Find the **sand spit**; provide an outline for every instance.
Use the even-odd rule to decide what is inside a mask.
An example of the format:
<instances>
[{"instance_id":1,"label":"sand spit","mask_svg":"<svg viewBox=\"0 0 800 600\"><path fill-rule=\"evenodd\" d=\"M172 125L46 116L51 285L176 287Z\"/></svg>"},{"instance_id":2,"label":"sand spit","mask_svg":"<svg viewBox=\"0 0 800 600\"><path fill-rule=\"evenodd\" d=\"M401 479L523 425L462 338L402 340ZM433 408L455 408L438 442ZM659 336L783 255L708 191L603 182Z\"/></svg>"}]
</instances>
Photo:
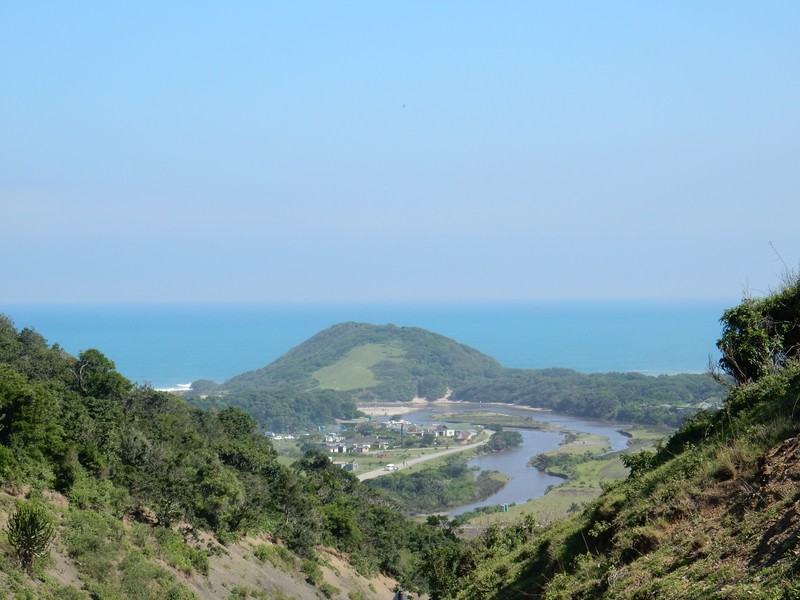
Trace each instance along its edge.
<instances>
[{"instance_id":1,"label":"sand spit","mask_svg":"<svg viewBox=\"0 0 800 600\"><path fill-rule=\"evenodd\" d=\"M415 398L409 402L383 403L366 403L357 405L358 410L370 416L384 417L407 414L428 408L439 408L448 411L456 412L462 407L469 406L473 407L478 404L473 402L468 403L450 400L445 398L431 401L421 398ZM480 405L487 408L495 407L502 408L512 408L526 411L544 413L553 412L549 409L531 407L507 403L491 402L485 402Z\"/></svg>"}]
</instances>

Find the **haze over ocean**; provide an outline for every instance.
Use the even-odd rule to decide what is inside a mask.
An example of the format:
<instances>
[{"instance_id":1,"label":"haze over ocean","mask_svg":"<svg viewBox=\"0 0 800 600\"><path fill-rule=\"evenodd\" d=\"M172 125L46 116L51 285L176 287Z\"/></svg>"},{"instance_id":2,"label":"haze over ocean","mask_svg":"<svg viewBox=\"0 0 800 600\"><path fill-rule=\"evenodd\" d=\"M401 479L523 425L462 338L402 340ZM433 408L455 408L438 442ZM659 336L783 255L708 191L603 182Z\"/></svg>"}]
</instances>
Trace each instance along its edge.
<instances>
[{"instance_id":1,"label":"haze over ocean","mask_svg":"<svg viewBox=\"0 0 800 600\"><path fill-rule=\"evenodd\" d=\"M710 355L717 360L715 344L720 332L718 320L724 310L736 301L634 302L539 302L455 303L401 303L239 304L94 306L88 305L11 305L0 307L0 312L12 318L18 328L30 327L74 355L88 348L98 348L116 363L117 369L132 380L168 388L202 378L219 382L245 371L263 367L313 335L338 322L353 321L421 327L457 340L497 359L503 366L515 368L565 367L584 372L635 371L653 375L705 371Z\"/></svg>"}]
</instances>

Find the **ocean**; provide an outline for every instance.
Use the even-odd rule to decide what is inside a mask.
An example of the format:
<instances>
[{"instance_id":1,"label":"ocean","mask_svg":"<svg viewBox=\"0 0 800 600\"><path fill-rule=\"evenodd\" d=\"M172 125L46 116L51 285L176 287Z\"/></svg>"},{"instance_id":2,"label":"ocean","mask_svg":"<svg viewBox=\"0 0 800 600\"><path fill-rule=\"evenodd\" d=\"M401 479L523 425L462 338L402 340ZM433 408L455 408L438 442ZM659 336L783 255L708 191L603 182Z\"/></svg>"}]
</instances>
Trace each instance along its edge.
<instances>
[{"instance_id":1,"label":"ocean","mask_svg":"<svg viewBox=\"0 0 800 600\"><path fill-rule=\"evenodd\" d=\"M118 371L135 382L167 389L203 378L221 382L240 373L265 366L316 333L336 323L350 321L420 327L445 335L495 358L505 367L537 369L562 366L584 372L634 371L652 375L705 372L710 357L718 359L715 343L720 334L719 320L724 309L737 302L515 302L493 303L390 303L155 305L82 306L78 305L22 305L0 306L0 312L12 318L17 328L30 327L72 354L95 347L115 362Z\"/></svg>"}]
</instances>

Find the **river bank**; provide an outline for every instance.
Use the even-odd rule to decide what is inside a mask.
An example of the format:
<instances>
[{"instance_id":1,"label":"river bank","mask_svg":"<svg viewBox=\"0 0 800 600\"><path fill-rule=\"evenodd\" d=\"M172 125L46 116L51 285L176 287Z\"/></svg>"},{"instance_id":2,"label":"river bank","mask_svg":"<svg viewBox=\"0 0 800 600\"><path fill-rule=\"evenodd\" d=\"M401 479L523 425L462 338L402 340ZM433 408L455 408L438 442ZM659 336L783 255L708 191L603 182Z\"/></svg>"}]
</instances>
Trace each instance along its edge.
<instances>
[{"instance_id":1,"label":"river bank","mask_svg":"<svg viewBox=\"0 0 800 600\"><path fill-rule=\"evenodd\" d=\"M452 516L502 504L508 504L512 507L509 513L496 513L478 517L478 522L500 520L522 513L533 513L538 522L547 522L564 516L589 502L600 493L602 482L624 477L627 472L618 455L623 452L634 452L655 444L666 432L629 424L572 417L534 408L500 403L468 403L442 399L431 402L419 399L413 402L398 404L385 403L364 405L375 418L400 416L418 424L429 424L435 422L450 422L454 415L443 413L458 413L458 421L470 422L469 415L473 412L476 424L482 424L488 415L500 415L521 422L533 417L540 425L519 430L525 438L521 447L505 452L481 455L470 460L469 466L484 471L497 471L510 477L505 487L485 500L453 508L448 512ZM533 456L544 455L538 468L528 463Z\"/></svg>"}]
</instances>

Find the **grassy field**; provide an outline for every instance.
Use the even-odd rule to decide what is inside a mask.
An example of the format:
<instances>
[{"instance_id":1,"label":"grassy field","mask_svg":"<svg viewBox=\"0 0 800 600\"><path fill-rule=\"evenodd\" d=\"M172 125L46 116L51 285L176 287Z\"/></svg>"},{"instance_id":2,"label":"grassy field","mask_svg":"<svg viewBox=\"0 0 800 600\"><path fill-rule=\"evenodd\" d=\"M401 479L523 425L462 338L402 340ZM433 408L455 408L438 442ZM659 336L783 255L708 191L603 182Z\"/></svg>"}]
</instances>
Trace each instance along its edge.
<instances>
[{"instance_id":1,"label":"grassy field","mask_svg":"<svg viewBox=\"0 0 800 600\"><path fill-rule=\"evenodd\" d=\"M319 388L346 391L374 387L379 383L371 370L372 366L384 360L397 359L403 357L403 349L383 344L365 344L350 351L345 357L333 364L316 371L313 376L319 383Z\"/></svg>"},{"instance_id":2,"label":"grassy field","mask_svg":"<svg viewBox=\"0 0 800 600\"><path fill-rule=\"evenodd\" d=\"M610 451L611 447L607 438L603 436L591 434L583 432L570 432L561 444L558 449L544 454L551 455L569 455L573 456L584 455L598 455Z\"/></svg>"},{"instance_id":3,"label":"grassy field","mask_svg":"<svg viewBox=\"0 0 800 600\"><path fill-rule=\"evenodd\" d=\"M354 459L359 466L359 472L365 472L380 468L390 463L397 464L401 464L405 461L422 455L426 455L434 452L438 452L442 448L416 448L404 450L394 449L367 453L357 455L349 454L341 455L331 454L332 460L336 461L340 460L348 462Z\"/></svg>"},{"instance_id":4,"label":"grassy field","mask_svg":"<svg viewBox=\"0 0 800 600\"><path fill-rule=\"evenodd\" d=\"M402 474L410 474L419 471L431 468L437 468L445 463L445 457L437 459L432 459L423 463L410 466L402 470ZM400 462L409 458L414 458L422 454L426 454L436 453L445 449L445 445L441 445L434 448L416 449L394 454L400 458ZM462 451L459 455L468 460L472 459L480 453L480 449L475 448ZM485 440L486 434L482 434L475 440L469 442ZM454 444L449 446L452 448L457 447L459 444ZM388 461L397 463L399 461ZM365 471L370 469L361 469Z\"/></svg>"}]
</instances>

